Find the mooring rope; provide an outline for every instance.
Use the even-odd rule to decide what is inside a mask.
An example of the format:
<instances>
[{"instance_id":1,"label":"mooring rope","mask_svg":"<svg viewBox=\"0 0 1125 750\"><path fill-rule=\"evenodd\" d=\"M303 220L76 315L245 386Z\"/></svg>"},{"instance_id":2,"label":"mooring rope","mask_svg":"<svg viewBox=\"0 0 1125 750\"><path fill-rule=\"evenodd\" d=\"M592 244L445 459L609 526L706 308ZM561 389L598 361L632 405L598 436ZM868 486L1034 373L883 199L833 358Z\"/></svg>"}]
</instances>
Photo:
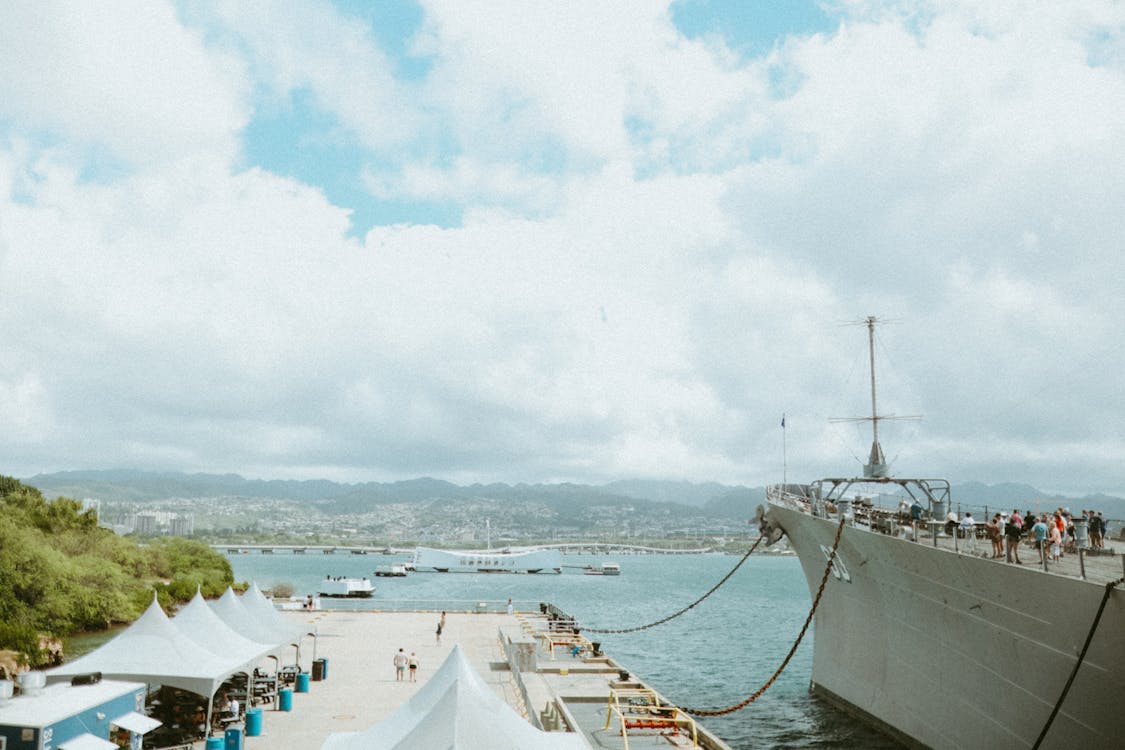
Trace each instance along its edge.
<instances>
[{"instance_id":1,"label":"mooring rope","mask_svg":"<svg viewBox=\"0 0 1125 750\"><path fill-rule=\"evenodd\" d=\"M1071 673L1053 709L1031 750L1037 750L1042 743L1061 708L1083 662L1086 654L1092 641L1109 598L1113 589L1124 582L1125 578L1121 578L1110 582L1106 584L1104 594L1083 646Z\"/></svg>"},{"instance_id":2,"label":"mooring rope","mask_svg":"<svg viewBox=\"0 0 1125 750\"><path fill-rule=\"evenodd\" d=\"M765 536L763 533L754 543L741 559L723 578L704 594L692 603L670 615L654 622L636 627L620 629L603 629L582 627L581 631L587 633L610 634L623 634L635 632L655 627L665 623L685 613L699 604L720 588L742 565L756 549Z\"/></svg>"},{"instance_id":3,"label":"mooring rope","mask_svg":"<svg viewBox=\"0 0 1125 750\"><path fill-rule=\"evenodd\" d=\"M811 623L820 601L833 566L845 523L845 519L841 517L823 576L807 617L795 641L777 670L753 693L745 699L738 703L721 709L707 709L679 707L686 713L698 716L719 716L735 712L745 707L756 700L769 689L785 669L802 641Z\"/></svg>"}]
</instances>

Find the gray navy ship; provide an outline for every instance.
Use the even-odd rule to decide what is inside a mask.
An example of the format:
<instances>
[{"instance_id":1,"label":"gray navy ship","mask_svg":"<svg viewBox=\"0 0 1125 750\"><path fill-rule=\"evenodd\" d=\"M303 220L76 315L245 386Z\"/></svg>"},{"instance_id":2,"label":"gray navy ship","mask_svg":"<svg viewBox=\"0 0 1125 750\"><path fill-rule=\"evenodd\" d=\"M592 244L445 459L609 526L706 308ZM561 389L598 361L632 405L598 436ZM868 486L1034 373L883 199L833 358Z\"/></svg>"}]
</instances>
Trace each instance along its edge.
<instances>
[{"instance_id":1,"label":"gray navy ship","mask_svg":"<svg viewBox=\"0 0 1125 750\"><path fill-rule=\"evenodd\" d=\"M871 369L873 445L862 477L825 478L807 485L781 484L767 489L767 508L758 509L761 526L774 542L783 535L799 556L812 596L825 584L816 612L811 690L914 748L1121 748L1121 711L1125 706L1125 595L1121 555L1067 554L1058 564L1043 564L1036 550L1021 545L1022 565L991 558L987 539L976 543L974 551L943 523L952 506L948 481L890 477L878 436L873 347L874 318L867 318ZM920 524L902 509L916 501L925 509ZM1086 545L1085 527L1077 528L1077 546Z\"/></svg>"}]
</instances>

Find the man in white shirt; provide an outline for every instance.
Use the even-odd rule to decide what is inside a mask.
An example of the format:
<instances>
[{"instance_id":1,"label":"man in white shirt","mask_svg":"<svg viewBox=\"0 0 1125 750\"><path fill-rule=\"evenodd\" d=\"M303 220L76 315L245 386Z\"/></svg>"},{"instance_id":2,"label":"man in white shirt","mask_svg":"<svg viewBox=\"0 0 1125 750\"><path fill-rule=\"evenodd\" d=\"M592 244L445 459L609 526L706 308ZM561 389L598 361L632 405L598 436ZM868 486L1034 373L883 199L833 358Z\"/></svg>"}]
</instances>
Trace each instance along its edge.
<instances>
[{"instance_id":1,"label":"man in white shirt","mask_svg":"<svg viewBox=\"0 0 1125 750\"><path fill-rule=\"evenodd\" d=\"M976 530L976 525L970 512L966 512L961 520L960 525L965 541L964 548L966 552L975 552Z\"/></svg>"},{"instance_id":2,"label":"man in white shirt","mask_svg":"<svg viewBox=\"0 0 1125 750\"><path fill-rule=\"evenodd\" d=\"M408 659L403 649L401 647L394 657L393 662L395 669L396 681L402 681L404 677L404 672L407 665Z\"/></svg>"}]
</instances>

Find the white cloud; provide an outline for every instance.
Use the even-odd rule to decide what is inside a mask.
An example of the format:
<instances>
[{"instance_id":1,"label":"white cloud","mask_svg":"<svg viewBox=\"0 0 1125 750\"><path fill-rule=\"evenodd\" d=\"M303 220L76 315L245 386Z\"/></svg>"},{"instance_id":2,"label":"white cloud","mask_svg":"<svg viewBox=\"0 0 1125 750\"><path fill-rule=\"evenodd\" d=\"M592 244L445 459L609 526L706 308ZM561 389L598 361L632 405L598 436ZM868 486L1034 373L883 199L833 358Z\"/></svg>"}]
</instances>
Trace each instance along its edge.
<instances>
[{"instance_id":1,"label":"white cloud","mask_svg":"<svg viewBox=\"0 0 1125 750\"><path fill-rule=\"evenodd\" d=\"M237 37L237 43L247 51L251 65L260 79L274 95L287 98L300 91L309 91L319 109L335 116L341 125L370 147L381 148L398 145L412 136L420 123L410 91L393 78L390 61L364 25L339 13L329 3L260 1L254 2L234 2L223 0L217 7L221 28Z\"/></svg>"},{"instance_id":2,"label":"white cloud","mask_svg":"<svg viewBox=\"0 0 1125 750\"><path fill-rule=\"evenodd\" d=\"M236 137L249 113L243 100L247 88L242 68L234 58L207 49L200 35L181 26L170 3L118 1L85 6L62 3L5 4L0 11L0 114L23 130L44 129L80 149L84 146L108 149L114 157L136 168L185 157L229 158L237 148Z\"/></svg>"},{"instance_id":3,"label":"white cloud","mask_svg":"<svg viewBox=\"0 0 1125 750\"><path fill-rule=\"evenodd\" d=\"M429 77L405 83L367 29L324 5L193 7L186 27L163 6L145 6L133 23L106 29L118 5L96 20L87 48L55 20L27 19L64 63L0 50L4 70L30 71L37 87L0 77L7 133L0 145L0 326L0 416L27 427L4 451L30 470L121 465L352 479L433 475L484 480L596 479L646 475L763 483L781 474L779 414L788 414L790 477L836 471L867 449L860 430L825 427L826 418L866 413L866 358L863 329L839 325L872 313L901 320L880 334L883 402L892 413L925 413L925 422L889 426L884 448L916 470L997 481L1029 479L1079 489L1122 486L1121 469L1109 461L1123 411L1112 374L1125 366L1116 330L1125 312L1118 247L1124 232L1125 70L1103 51L1123 26L1111 3L1033 14L935 2L916 18L854 6L838 32L788 40L765 59L739 63L718 42L678 38L663 3L613 7L483 6L430 2L417 48L434 62ZM349 238L349 215L314 185L235 165L251 89L287 97L299 90L380 157L355 169L384 201L452 201L463 215L462 226L378 225L360 241ZM138 168L92 182L85 177L85 144L103 145ZM92 94L64 75L89 48L104 56ZM140 27L162 40L107 52Z\"/></svg>"}]
</instances>

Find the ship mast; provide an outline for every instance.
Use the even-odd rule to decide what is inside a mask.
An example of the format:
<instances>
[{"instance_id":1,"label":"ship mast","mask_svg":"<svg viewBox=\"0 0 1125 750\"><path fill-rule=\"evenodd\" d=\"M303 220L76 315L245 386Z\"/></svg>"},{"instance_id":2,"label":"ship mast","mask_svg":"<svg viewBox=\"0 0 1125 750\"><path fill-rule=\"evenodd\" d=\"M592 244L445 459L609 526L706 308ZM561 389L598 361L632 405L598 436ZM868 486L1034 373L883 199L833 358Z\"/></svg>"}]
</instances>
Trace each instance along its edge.
<instances>
[{"instance_id":1,"label":"ship mast","mask_svg":"<svg viewBox=\"0 0 1125 750\"><path fill-rule=\"evenodd\" d=\"M878 426L880 418L877 411L874 351L874 326L877 321L874 316L868 316L865 321L868 329L871 400L871 419L873 434L873 439L868 462L864 467L864 477L887 477L887 467L884 455L878 437Z\"/></svg>"},{"instance_id":2,"label":"ship mast","mask_svg":"<svg viewBox=\"0 0 1125 750\"><path fill-rule=\"evenodd\" d=\"M907 416L882 415L878 414L874 350L874 330L876 324L882 322L875 316L869 316L858 323L866 326L868 330L870 384L871 402L871 417L833 418L829 420L833 422L850 422L871 421L872 427L873 439L867 462L863 468L863 477L868 478L884 478L889 476L887 463L879 439L878 428L881 421L892 419L920 419L917 415Z\"/></svg>"}]
</instances>

